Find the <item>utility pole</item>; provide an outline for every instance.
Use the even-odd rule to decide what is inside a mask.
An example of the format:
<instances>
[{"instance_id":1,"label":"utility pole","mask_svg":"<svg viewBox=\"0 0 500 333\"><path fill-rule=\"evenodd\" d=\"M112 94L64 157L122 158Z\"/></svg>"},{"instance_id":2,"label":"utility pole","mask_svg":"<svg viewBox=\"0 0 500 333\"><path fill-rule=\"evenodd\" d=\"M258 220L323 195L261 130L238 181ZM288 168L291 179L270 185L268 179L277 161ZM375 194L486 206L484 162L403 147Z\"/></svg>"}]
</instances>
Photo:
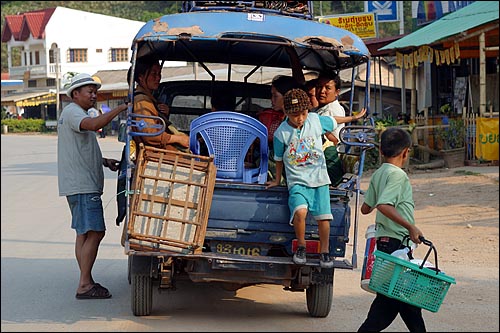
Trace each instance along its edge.
<instances>
[{"instance_id":1,"label":"utility pole","mask_svg":"<svg viewBox=\"0 0 500 333\"><path fill-rule=\"evenodd\" d=\"M56 66L55 70L56 74L56 119L58 122L60 115L60 78L59 57L59 49L57 45L54 49L55 62Z\"/></svg>"},{"instance_id":2,"label":"utility pole","mask_svg":"<svg viewBox=\"0 0 500 333\"><path fill-rule=\"evenodd\" d=\"M399 33L400 35L404 34L404 1L398 1L397 3L399 15L399 23L400 21L399 29L400 29Z\"/></svg>"},{"instance_id":3,"label":"utility pole","mask_svg":"<svg viewBox=\"0 0 500 333\"><path fill-rule=\"evenodd\" d=\"M406 97L405 72L406 70L403 61L403 65L401 69L401 75L402 79L401 86L401 111L403 115L406 115ZM400 26L400 35L404 34L404 3L403 1L399 1L397 2L399 18Z\"/></svg>"}]
</instances>

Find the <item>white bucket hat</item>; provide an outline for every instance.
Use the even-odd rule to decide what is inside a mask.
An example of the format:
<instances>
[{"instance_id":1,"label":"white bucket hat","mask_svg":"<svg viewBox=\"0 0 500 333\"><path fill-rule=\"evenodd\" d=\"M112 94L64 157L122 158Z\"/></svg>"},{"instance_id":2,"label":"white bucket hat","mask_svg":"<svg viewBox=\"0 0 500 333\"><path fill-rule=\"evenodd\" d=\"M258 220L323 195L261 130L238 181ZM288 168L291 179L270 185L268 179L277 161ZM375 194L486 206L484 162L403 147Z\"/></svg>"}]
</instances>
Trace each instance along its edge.
<instances>
[{"instance_id":1,"label":"white bucket hat","mask_svg":"<svg viewBox=\"0 0 500 333\"><path fill-rule=\"evenodd\" d=\"M71 94L74 89L87 85L96 85L96 86L98 90L101 86L102 85L91 76L89 74L81 73L82 74L78 74L72 78L71 83L66 93L68 97L72 98Z\"/></svg>"}]
</instances>

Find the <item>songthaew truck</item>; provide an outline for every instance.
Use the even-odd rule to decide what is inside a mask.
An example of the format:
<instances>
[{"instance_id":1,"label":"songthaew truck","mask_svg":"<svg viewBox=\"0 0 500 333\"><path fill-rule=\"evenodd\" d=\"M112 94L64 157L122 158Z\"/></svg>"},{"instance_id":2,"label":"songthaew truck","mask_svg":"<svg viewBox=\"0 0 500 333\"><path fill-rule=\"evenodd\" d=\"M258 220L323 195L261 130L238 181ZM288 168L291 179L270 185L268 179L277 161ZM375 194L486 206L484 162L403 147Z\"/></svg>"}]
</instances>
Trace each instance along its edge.
<instances>
[{"instance_id":1,"label":"songthaew truck","mask_svg":"<svg viewBox=\"0 0 500 333\"><path fill-rule=\"evenodd\" d=\"M192 69L190 75L176 75L175 69L164 66L162 83L154 93L157 100L170 106L169 118L155 117L155 126L143 116L139 115L130 103L121 141L125 142L124 158L118 181L125 187L119 196L124 210L122 244L128 257L128 279L131 287L131 308L135 316L150 316L155 288L177 290L175 281L189 279L195 283L217 283L233 290L259 284L282 285L285 292L304 292L308 312L312 317L326 317L331 310L335 269L356 269L357 215L365 152L373 147L374 129L369 116L362 123L346 124L340 134L343 148L340 158L344 175L340 185L330 186L331 211L334 217L330 224L329 253L334 262L334 268L320 268L318 223L311 216L306 217L307 263L299 266L292 261L297 242L293 226L291 226L286 184L266 189L266 183L273 177L271 81L276 75L290 75L303 82L313 73L329 71L348 77L351 85L344 96L347 103L346 115L352 115L354 102L369 110L369 52L363 41L354 33L313 20L311 2L183 2L183 13L169 14L147 22L133 38L131 68L141 59L156 59L164 64L171 61L185 61ZM174 124L178 130L190 136L190 151L167 151L135 143L140 136L158 135ZM211 112L211 95L217 90L228 89L235 93L235 109ZM359 66L364 65L366 80L357 82L357 89L353 89ZM359 82L367 82L362 102L355 100ZM129 99L134 99L134 82L130 81ZM204 145L208 153L200 154Z\"/></svg>"}]
</instances>

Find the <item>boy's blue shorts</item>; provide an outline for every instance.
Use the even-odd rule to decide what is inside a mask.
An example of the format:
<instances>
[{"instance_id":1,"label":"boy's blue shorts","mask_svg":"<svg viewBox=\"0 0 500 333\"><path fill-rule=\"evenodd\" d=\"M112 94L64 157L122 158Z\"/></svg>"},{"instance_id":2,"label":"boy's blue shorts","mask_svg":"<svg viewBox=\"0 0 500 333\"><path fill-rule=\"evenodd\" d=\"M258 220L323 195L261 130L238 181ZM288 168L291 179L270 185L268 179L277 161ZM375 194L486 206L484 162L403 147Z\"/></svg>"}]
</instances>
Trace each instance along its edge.
<instances>
[{"instance_id":1,"label":"boy's blue shorts","mask_svg":"<svg viewBox=\"0 0 500 333\"><path fill-rule=\"evenodd\" d=\"M106 230L103 211L101 196L99 193L90 193L86 194L79 194L71 195L66 197L72 214L72 219L71 228L76 230L77 235L81 235L86 233L89 231L94 231L101 232Z\"/></svg>"},{"instance_id":2,"label":"boy's blue shorts","mask_svg":"<svg viewBox=\"0 0 500 333\"><path fill-rule=\"evenodd\" d=\"M288 203L291 214L290 221L290 225L293 225L293 216L298 209L307 208L312 216L318 221L321 220L332 220L333 216L331 212L329 186L325 185L320 187L312 188L302 185L294 185L289 191L289 196Z\"/></svg>"}]
</instances>

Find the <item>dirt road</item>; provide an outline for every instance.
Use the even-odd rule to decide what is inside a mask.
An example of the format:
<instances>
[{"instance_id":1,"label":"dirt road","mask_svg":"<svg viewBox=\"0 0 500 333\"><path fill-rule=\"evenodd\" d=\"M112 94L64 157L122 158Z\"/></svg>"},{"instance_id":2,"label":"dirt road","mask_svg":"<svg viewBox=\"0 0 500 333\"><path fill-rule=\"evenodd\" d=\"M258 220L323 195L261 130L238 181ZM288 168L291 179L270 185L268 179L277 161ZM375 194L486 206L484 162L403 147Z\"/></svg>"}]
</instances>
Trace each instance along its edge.
<instances>
[{"instance_id":1,"label":"dirt road","mask_svg":"<svg viewBox=\"0 0 500 333\"><path fill-rule=\"evenodd\" d=\"M499 330L499 198L498 179L489 178L474 172L451 169L440 169L439 170L409 172L414 194L416 222L426 238L432 241L438 251L438 260L439 268L456 279L457 284L451 286L441 307L437 313L423 311L428 331L462 331L495 332ZM351 298L356 303L344 304L353 310L354 316L362 323L373 297L369 297ZM364 232L369 224L373 223L374 213L367 216L360 216L360 240L357 253L364 255ZM342 281L337 273L335 295L357 293L358 286L350 286ZM407 331L402 321L399 317L387 331ZM423 258L428 248L427 246L419 246L416 251L416 257ZM362 189L367 189L369 177L368 172L363 178ZM343 307L340 303L335 307ZM363 262L361 257L357 262Z\"/></svg>"}]
</instances>

